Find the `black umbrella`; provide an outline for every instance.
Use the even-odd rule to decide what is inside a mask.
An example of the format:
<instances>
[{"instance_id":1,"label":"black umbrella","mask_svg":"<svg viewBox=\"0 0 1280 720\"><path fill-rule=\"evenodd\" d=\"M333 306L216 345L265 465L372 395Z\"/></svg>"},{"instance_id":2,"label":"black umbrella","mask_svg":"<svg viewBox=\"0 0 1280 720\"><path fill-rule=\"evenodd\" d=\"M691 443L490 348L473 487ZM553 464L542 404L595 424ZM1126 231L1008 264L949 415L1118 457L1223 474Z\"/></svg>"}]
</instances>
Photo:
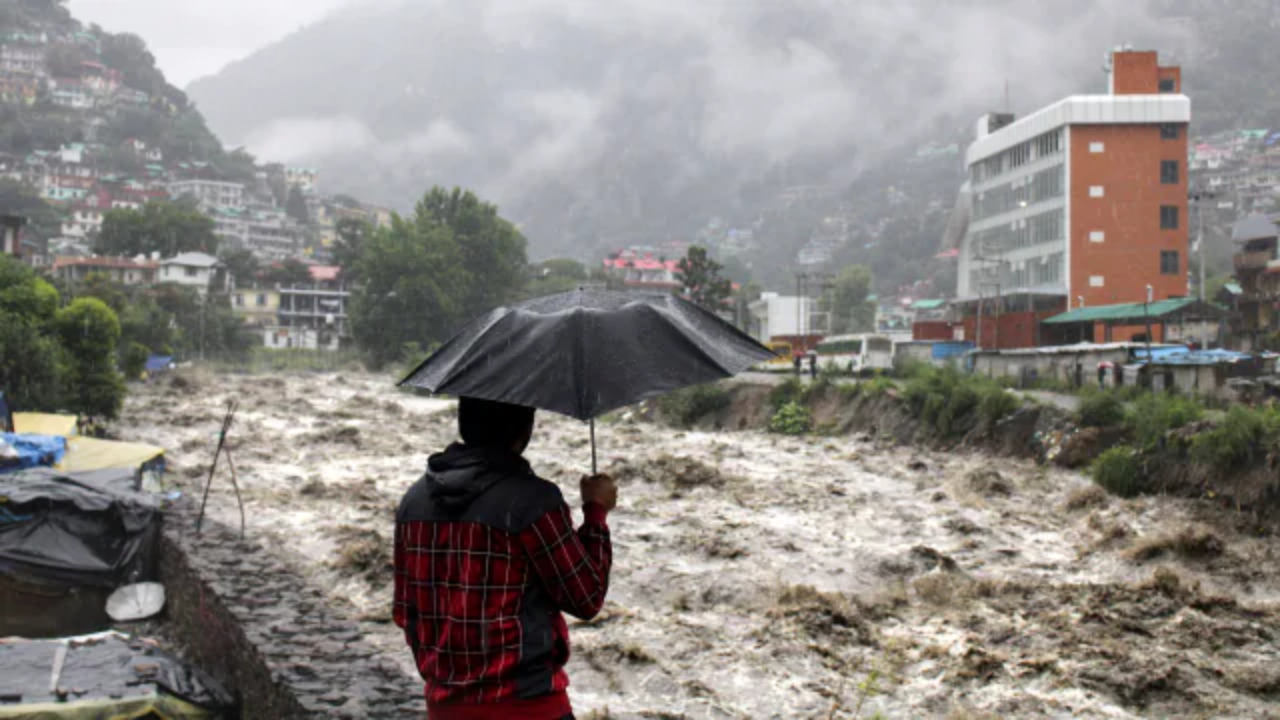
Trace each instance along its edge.
<instances>
[{"instance_id":1,"label":"black umbrella","mask_svg":"<svg viewBox=\"0 0 1280 720\"><path fill-rule=\"evenodd\" d=\"M686 387L733 376L760 361L775 357L772 352L710 312L673 295L634 295L607 291L577 290L495 310L472 321L399 383L453 396L477 398L537 408L591 421L592 465L596 471L594 418L615 409Z\"/></svg>"}]
</instances>

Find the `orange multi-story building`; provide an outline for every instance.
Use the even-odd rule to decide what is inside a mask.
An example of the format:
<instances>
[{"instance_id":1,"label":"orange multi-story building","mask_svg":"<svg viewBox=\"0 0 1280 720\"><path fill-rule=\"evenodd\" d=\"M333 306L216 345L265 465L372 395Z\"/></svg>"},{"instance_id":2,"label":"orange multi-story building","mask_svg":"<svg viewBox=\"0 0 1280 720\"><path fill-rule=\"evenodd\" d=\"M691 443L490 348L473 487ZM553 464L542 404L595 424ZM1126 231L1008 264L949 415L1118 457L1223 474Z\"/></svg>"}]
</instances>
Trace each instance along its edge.
<instances>
[{"instance_id":1,"label":"orange multi-story building","mask_svg":"<svg viewBox=\"0 0 1280 720\"><path fill-rule=\"evenodd\" d=\"M1187 168L1190 100L1182 94L1180 69L1160 66L1156 52L1116 50L1109 64L1109 92L1105 95L1072 96L1013 123L1010 116L989 115L979 120L978 139L968 148L970 215L960 252L957 303L966 319L966 336L986 347L1012 347L1039 344L1039 319L1071 308L1146 301L1148 285L1155 301L1187 295Z\"/></svg>"}]
</instances>

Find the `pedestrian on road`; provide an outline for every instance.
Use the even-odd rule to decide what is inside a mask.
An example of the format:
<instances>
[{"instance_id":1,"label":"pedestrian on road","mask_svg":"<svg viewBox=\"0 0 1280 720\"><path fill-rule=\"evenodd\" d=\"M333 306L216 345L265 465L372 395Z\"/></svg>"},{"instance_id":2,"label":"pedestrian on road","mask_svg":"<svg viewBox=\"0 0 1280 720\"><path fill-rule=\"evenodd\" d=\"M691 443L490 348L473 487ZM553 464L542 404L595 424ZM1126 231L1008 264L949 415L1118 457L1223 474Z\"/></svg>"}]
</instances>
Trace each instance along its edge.
<instances>
[{"instance_id":1,"label":"pedestrian on road","mask_svg":"<svg viewBox=\"0 0 1280 720\"><path fill-rule=\"evenodd\" d=\"M402 628L424 682L428 713L432 720L561 720L573 718L564 668L570 655L568 632L562 612L587 621L599 613L607 592L612 557L606 514L616 506L617 487L606 474L582 478L580 483L585 521L575 532L571 512L557 486L538 477L523 456L534 431L535 409L463 397L459 402L458 425L462 441L429 458L426 475L408 490L397 512L394 551L394 621Z\"/></svg>"},{"instance_id":2,"label":"pedestrian on road","mask_svg":"<svg viewBox=\"0 0 1280 720\"><path fill-rule=\"evenodd\" d=\"M811 379L816 381L818 375L817 358L818 360L816 353L811 352L808 356L810 373Z\"/></svg>"},{"instance_id":3,"label":"pedestrian on road","mask_svg":"<svg viewBox=\"0 0 1280 720\"><path fill-rule=\"evenodd\" d=\"M802 358L798 355L794 355L793 358L794 372L796 377L800 378L802 374Z\"/></svg>"}]
</instances>

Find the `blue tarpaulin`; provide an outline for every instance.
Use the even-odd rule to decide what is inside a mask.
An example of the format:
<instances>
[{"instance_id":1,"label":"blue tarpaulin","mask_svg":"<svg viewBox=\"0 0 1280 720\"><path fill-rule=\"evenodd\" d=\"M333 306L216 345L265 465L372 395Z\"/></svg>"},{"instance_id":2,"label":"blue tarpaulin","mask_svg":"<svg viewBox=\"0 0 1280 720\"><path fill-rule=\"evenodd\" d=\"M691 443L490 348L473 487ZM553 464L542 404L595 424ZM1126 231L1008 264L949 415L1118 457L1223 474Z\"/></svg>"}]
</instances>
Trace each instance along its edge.
<instances>
[{"instance_id":1,"label":"blue tarpaulin","mask_svg":"<svg viewBox=\"0 0 1280 720\"><path fill-rule=\"evenodd\" d=\"M1185 347L1175 346L1176 347L1151 348L1150 355L1155 364L1172 365L1209 365L1234 362L1250 359L1251 355L1222 349L1211 349L1191 350ZM1147 360L1147 350L1144 348L1134 350L1134 360Z\"/></svg>"},{"instance_id":2,"label":"blue tarpaulin","mask_svg":"<svg viewBox=\"0 0 1280 720\"><path fill-rule=\"evenodd\" d=\"M145 370L149 373L155 373L169 369L172 364L173 360L172 356L151 355L146 362Z\"/></svg>"},{"instance_id":3,"label":"blue tarpaulin","mask_svg":"<svg viewBox=\"0 0 1280 720\"><path fill-rule=\"evenodd\" d=\"M976 346L971 342L958 342L937 342L932 345L932 356L934 360L947 360L956 357L962 356Z\"/></svg>"},{"instance_id":4,"label":"blue tarpaulin","mask_svg":"<svg viewBox=\"0 0 1280 720\"><path fill-rule=\"evenodd\" d=\"M44 466L52 466L62 461L67 449L66 438L53 436L5 433L0 433L0 441L17 453L17 463L0 467L0 472Z\"/></svg>"}]
</instances>

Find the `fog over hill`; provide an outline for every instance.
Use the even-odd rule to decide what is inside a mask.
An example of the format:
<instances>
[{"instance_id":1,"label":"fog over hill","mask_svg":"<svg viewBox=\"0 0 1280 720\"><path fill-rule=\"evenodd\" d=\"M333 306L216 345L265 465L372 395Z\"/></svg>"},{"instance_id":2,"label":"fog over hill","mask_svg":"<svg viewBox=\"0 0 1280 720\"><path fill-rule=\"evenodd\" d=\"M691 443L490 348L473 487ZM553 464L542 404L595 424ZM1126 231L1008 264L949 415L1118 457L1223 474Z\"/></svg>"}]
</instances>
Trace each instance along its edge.
<instances>
[{"instance_id":1,"label":"fog over hill","mask_svg":"<svg viewBox=\"0 0 1280 720\"><path fill-rule=\"evenodd\" d=\"M599 247L628 241L690 236L713 215L744 223L760 211L761 192L797 184L846 183L901 145L926 140L935 129L968 125L979 110L1003 107L1007 81L1013 108L1024 113L1064 93L1104 89L1102 62L1107 47L1126 42L1151 45L1169 31L1146 2L1097 0L985 0L961 3L944 0L886 0L852 3L839 0L482 0L364 0L189 87L211 126L231 146L247 144L258 156L319 167L326 187L406 208L432 183L469 185L500 202L506 215L523 225L535 255L588 255Z\"/></svg>"}]
</instances>

